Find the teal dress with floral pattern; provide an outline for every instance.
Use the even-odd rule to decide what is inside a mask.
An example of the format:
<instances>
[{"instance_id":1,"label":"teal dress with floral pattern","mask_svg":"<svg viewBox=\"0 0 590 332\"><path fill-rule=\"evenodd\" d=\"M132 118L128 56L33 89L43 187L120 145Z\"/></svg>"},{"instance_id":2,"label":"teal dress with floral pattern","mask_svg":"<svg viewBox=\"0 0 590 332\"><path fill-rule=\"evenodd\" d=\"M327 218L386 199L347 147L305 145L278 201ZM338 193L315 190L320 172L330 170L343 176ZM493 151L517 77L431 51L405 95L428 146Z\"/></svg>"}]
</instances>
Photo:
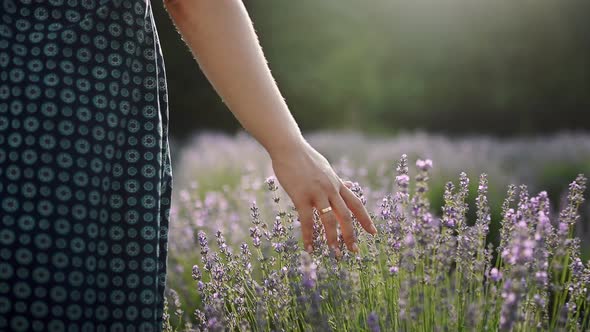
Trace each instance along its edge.
<instances>
[{"instance_id":1,"label":"teal dress with floral pattern","mask_svg":"<svg viewBox=\"0 0 590 332\"><path fill-rule=\"evenodd\" d=\"M163 298L166 279L168 231L172 183L172 172L168 140L168 105L165 69L161 48L149 0L0 0L0 331L158 331L162 329Z\"/></svg>"}]
</instances>

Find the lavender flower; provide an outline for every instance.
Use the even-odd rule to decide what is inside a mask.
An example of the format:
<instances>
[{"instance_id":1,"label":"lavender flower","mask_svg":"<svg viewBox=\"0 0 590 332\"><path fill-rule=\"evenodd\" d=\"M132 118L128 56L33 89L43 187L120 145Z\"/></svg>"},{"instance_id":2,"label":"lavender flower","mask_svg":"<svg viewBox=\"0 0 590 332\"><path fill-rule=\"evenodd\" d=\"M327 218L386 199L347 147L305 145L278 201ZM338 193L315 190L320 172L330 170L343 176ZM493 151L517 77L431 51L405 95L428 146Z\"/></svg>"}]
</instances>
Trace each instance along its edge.
<instances>
[{"instance_id":1,"label":"lavender flower","mask_svg":"<svg viewBox=\"0 0 590 332\"><path fill-rule=\"evenodd\" d=\"M502 273L495 267L491 269L489 273L489 278L495 282L497 282L501 280L502 278Z\"/></svg>"},{"instance_id":2,"label":"lavender flower","mask_svg":"<svg viewBox=\"0 0 590 332\"><path fill-rule=\"evenodd\" d=\"M416 163L416 165L421 171L425 172L431 169L433 164L432 165L432 160L428 159L424 160L418 159Z\"/></svg>"},{"instance_id":3,"label":"lavender flower","mask_svg":"<svg viewBox=\"0 0 590 332\"><path fill-rule=\"evenodd\" d=\"M300 270L302 274L303 279L303 285L307 288L313 288L317 280L317 265L313 261L311 256L307 252L303 252L301 256L301 263Z\"/></svg>"},{"instance_id":4,"label":"lavender flower","mask_svg":"<svg viewBox=\"0 0 590 332\"><path fill-rule=\"evenodd\" d=\"M376 313L375 312L371 312L368 316L367 319L367 323L368 327L371 332L380 332L379 319Z\"/></svg>"},{"instance_id":5,"label":"lavender flower","mask_svg":"<svg viewBox=\"0 0 590 332\"><path fill-rule=\"evenodd\" d=\"M402 174L397 176L396 177L396 183L398 186L398 187L406 189L409 185L409 181L410 179L408 175L406 174Z\"/></svg>"},{"instance_id":6,"label":"lavender flower","mask_svg":"<svg viewBox=\"0 0 590 332\"><path fill-rule=\"evenodd\" d=\"M475 205L477 209L474 220L468 220L469 179L464 172L460 174L458 184L448 183L444 186L443 209L436 211L430 207L429 191L432 160L417 160L415 183L410 183L407 156L402 156L397 166L393 193L385 186L378 188L362 188L355 182L353 190L383 231L379 237L357 236L363 254L351 255L347 250L338 262L328 255L324 231L314 210L314 253L299 251L300 241L293 207L283 210L278 199L278 183L274 177L261 177L270 169L251 165L236 189L226 185L221 192L208 191L201 202L194 191L182 192L182 208L173 212L180 218L190 219L182 238L197 234L191 242L199 245L201 261L191 264L195 286L183 288L174 299L177 317L181 315L179 296L199 296L193 302L199 306L184 327L201 331L244 330L304 331L361 330L379 331L448 330L584 330L590 327L588 315L590 269L580 258L580 241L572 236L586 181L580 177L570 185L571 193L555 226L551 222L554 214L546 192L530 197L526 186L520 186L517 205L513 206L516 186L510 186L502 208L499 254L495 264L491 264L493 246L487 233L492 226L493 196L488 201L488 174L479 176ZM347 177L366 180L365 174L344 163L336 164ZM388 163L377 166L377 179L387 176ZM249 232L242 232L239 223L249 215L251 221ZM174 321L167 312L165 328L172 332ZM215 236L217 245L209 247L208 236ZM272 200L260 200L259 191L265 192ZM497 184L492 169L489 188ZM187 260L178 259L173 266L180 266ZM186 269L172 270L183 274ZM360 227L355 219L355 232ZM409 187L417 189L410 194Z\"/></svg>"},{"instance_id":7,"label":"lavender flower","mask_svg":"<svg viewBox=\"0 0 590 332\"><path fill-rule=\"evenodd\" d=\"M198 265L193 265L192 272L193 281L194 280L201 280L202 276L201 272Z\"/></svg>"},{"instance_id":8,"label":"lavender flower","mask_svg":"<svg viewBox=\"0 0 590 332\"><path fill-rule=\"evenodd\" d=\"M399 267L395 266L391 266L389 269L390 274L393 275L397 275L399 271Z\"/></svg>"},{"instance_id":9,"label":"lavender flower","mask_svg":"<svg viewBox=\"0 0 590 332\"><path fill-rule=\"evenodd\" d=\"M269 176L265 181L266 185L267 184L269 192L270 191L274 191L278 190L278 187L276 183L277 181L275 176Z\"/></svg>"},{"instance_id":10,"label":"lavender flower","mask_svg":"<svg viewBox=\"0 0 590 332\"><path fill-rule=\"evenodd\" d=\"M209 251L208 243L206 235L204 231L199 231L198 234L198 238L199 244L201 248L201 255L206 256Z\"/></svg>"}]
</instances>

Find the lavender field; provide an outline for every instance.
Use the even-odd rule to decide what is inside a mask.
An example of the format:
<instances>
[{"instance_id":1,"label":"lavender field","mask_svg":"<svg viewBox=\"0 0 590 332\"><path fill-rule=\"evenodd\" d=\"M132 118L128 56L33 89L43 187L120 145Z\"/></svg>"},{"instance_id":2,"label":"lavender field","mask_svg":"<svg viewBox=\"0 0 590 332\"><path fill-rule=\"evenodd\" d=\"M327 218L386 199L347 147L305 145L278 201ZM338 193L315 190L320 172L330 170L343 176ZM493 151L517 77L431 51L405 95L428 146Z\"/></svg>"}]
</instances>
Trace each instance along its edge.
<instances>
[{"instance_id":1,"label":"lavender field","mask_svg":"<svg viewBox=\"0 0 590 332\"><path fill-rule=\"evenodd\" d=\"M360 251L358 256L341 247L344 256L337 262L323 241L322 225L316 220L314 253L310 255L302 250L297 215L290 200L274 177L267 153L248 135L227 136L216 134L202 134L183 147L173 146L174 168L174 193L169 243L166 325L167 331L470 331L587 330L590 316L588 285L590 278L588 231L590 214L584 174L590 174L590 135L567 134L531 139L500 140L478 137L455 139L424 134L411 134L390 138L370 138L352 133L322 133L305 135L312 146L325 155L341 178L355 182L352 189L366 207L380 232L374 237L357 229Z\"/></svg>"}]
</instances>

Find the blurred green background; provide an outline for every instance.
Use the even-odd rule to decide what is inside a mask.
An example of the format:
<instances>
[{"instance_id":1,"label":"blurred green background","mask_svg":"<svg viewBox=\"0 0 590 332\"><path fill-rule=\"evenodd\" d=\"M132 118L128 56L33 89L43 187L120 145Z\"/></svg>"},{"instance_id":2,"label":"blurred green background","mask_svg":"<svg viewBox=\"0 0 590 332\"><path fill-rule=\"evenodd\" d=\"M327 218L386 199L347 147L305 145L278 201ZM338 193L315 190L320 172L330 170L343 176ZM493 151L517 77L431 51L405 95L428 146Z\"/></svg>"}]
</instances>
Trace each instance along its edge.
<instances>
[{"instance_id":1,"label":"blurred green background","mask_svg":"<svg viewBox=\"0 0 590 332\"><path fill-rule=\"evenodd\" d=\"M590 19L590 0L365 0L244 0L275 78L295 117L303 131L323 129L353 129L368 133L394 134L400 131L420 129L449 135L484 134L499 136L535 135L568 129L585 130L590 129ZM160 1L152 1L153 9L165 59L170 95L170 134L181 141L199 129L211 129L234 133L241 126L222 102L199 69Z\"/></svg>"}]
</instances>

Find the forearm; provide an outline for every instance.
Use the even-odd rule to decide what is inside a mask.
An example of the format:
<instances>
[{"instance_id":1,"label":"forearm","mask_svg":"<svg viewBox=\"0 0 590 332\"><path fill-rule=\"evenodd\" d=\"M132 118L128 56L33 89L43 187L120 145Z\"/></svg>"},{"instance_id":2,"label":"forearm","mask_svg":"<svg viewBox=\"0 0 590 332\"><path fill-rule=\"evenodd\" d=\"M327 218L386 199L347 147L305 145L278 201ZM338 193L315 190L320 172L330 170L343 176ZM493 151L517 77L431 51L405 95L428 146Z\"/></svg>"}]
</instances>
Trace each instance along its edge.
<instances>
[{"instance_id":1,"label":"forearm","mask_svg":"<svg viewBox=\"0 0 590 332\"><path fill-rule=\"evenodd\" d=\"M272 76L260 46L249 16L240 0L171 0L163 3L183 39L190 49L201 69L229 109L248 132L263 145L272 157L278 151L296 148L303 140L301 133L286 104Z\"/></svg>"}]
</instances>

